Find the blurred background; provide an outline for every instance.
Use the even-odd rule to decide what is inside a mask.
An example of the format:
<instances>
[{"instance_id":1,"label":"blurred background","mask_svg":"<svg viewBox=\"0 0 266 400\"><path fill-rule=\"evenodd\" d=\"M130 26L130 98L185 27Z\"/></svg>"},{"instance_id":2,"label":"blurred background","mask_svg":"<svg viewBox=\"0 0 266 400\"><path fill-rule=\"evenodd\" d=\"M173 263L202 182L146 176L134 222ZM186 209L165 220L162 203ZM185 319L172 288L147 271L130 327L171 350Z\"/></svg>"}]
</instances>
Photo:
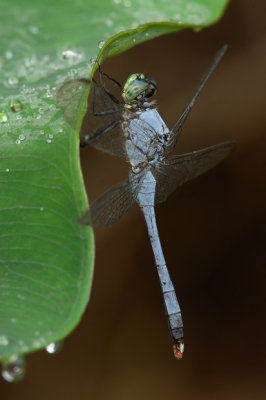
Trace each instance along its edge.
<instances>
[{"instance_id":1,"label":"blurred background","mask_svg":"<svg viewBox=\"0 0 266 400\"><path fill-rule=\"evenodd\" d=\"M237 140L237 148L227 160L210 172L178 189L167 201L156 208L158 227L167 264L182 308L185 336L185 353L182 361L175 360L172 353L172 343L168 329L152 252L143 217L136 206L112 228L95 231L96 259L94 279L90 302L80 324L65 342L61 353L50 357L45 351L27 356L27 372L24 381L14 384L0 383L1 399L78 399L109 400L180 399L184 400L219 399L266 399L266 368L265 323L266 203L266 3L262 0L236 0L231 2L221 22L198 33L189 30L150 41L103 63L104 71L123 83L132 72L143 72L157 81L158 87L157 97L160 112L169 128L173 126L222 44L229 43L228 52L204 89L185 125L176 152L189 152L231 139ZM81 150L81 162L90 202L127 176L128 164L91 148Z\"/></svg>"}]
</instances>

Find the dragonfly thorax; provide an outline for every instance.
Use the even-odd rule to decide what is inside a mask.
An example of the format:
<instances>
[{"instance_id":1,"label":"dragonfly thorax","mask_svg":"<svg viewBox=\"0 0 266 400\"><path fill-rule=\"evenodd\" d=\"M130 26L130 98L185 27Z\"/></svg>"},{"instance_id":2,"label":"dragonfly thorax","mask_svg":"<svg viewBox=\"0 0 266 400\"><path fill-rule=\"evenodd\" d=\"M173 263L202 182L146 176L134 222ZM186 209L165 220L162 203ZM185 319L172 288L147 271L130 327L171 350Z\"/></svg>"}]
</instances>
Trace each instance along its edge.
<instances>
[{"instance_id":1,"label":"dragonfly thorax","mask_svg":"<svg viewBox=\"0 0 266 400\"><path fill-rule=\"evenodd\" d=\"M128 158L133 168L140 166L141 170L146 165L155 163L158 158L163 154L165 144L169 136L169 130L159 113L155 108L148 108L141 109L133 113L129 111L124 111L124 118L123 129L126 137L125 146Z\"/></svg>"},{"instance_id":2,"label":"dragonfly thorax","mask_svg":"<svg viewBox=\"0 0 266 400\"><path fill-rule=\"evenodd\" d=\"M147 99L154 95L157 89L157 83L152 79L147 77L146 78L144 74L136 73L130 76L127 80L125 84L123 89L122 96L126 104L136 107L140 107Z\"/></svg>"}]
</instances>

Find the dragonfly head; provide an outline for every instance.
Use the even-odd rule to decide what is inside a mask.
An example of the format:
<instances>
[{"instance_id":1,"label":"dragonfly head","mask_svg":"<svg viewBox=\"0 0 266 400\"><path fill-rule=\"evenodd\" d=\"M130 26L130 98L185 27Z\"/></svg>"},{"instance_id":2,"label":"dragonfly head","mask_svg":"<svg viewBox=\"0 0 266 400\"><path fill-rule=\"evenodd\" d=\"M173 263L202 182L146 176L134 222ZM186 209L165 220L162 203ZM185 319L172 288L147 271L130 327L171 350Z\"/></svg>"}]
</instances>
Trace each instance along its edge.
<instances>
[{"instance_id":1,"label":"dragonfly head","mask_svg":"<svg viewBox=\"0 0 266 400\"><path fill-rule=\"evenodd\" d=\"M135 73L130 76L127 80L125 84L123 89L122 96L125 102L129 104L136 103L142 103L148 98L155 94L157 88L157 84L153 79L145 77L145 74Z\"/></svg>"}]
</instances>

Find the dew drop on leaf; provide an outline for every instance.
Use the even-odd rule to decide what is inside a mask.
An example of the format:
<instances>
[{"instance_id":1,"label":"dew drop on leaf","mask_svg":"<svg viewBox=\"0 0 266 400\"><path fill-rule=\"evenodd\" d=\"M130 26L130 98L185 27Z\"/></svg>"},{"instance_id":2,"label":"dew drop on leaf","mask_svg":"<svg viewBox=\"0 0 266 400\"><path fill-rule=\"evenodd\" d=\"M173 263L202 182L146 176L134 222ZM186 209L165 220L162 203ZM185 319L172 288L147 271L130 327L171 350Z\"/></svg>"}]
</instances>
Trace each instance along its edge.
<instances>
[{"instance_id":1,"label":"dew drop on leaf","mask_svg":"<svg viewBox=\"0 0 266 400\"><path fill-rule=\"evenodd\" d=\"M5 335L0 335L0 346L7 346L9 344L9 340L7 336Z\"/></svg>"},{"instance_id":2,"label":"dew drop on leaf","mask_svg":"<svg viewBox=\"0 0 266 400\"><path fill-rule=\"evenodd\" d=\"M17 112L21 110L23 107L22 103L18 100L13 100L12 102L11 100L10 107L13 112Z\"/></svg>"},{"instance_id":3,"label":"dew drop on leaf","mask_svg":"<svg viewBox=\"0 0 266 400\"><path fill-rule=\"evenodd\" d=\"M8 84L11 86L17 85L18 83L18 78L15 76L12 76L8 77Z\"/></svg>"},{"instance_id":4,"label":"dew drop on leaf","mask_svg":"<svg viewBox=\"0 0 266 400\"><path fill-rule=\"evenodd\" d=\"M7 122L8 118L6 114L4 113L0 113L0 122L2 123L3 122Z\"/></svg>"},{"instance_id":5,"label":"dew drop on leaf","mask_svg":"<svg viewBox=\"0 0 266 400\"><path fill-rule=\"evenodd\" d=\"M104 40L101 40L98 42L98 46L100 49L104 46L105 42Z\"/></svg>"}]
</instances>

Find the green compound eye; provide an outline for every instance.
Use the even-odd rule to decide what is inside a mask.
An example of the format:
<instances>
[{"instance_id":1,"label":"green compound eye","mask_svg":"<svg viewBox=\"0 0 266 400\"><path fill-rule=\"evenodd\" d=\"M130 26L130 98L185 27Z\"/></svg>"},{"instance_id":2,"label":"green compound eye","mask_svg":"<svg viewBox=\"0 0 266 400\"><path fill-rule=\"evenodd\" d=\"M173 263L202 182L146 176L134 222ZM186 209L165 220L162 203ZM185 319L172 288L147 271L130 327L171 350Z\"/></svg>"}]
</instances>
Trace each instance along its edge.
<instances>
[{"instance_id":1,"label":"green compound eye","mask_svg":"<svg viewBox=\"0 0 266 400\"><path fill-rule=\"evenodd\" d=\"M156 82L153 79L145 77L145 74L135 73L130 76L127 80L124 86L122 96L125 102L125 103L129 103L136 102L142 99L144 100L152 96L156 92L157 86Z\"/></svg>"}]
</instances>

